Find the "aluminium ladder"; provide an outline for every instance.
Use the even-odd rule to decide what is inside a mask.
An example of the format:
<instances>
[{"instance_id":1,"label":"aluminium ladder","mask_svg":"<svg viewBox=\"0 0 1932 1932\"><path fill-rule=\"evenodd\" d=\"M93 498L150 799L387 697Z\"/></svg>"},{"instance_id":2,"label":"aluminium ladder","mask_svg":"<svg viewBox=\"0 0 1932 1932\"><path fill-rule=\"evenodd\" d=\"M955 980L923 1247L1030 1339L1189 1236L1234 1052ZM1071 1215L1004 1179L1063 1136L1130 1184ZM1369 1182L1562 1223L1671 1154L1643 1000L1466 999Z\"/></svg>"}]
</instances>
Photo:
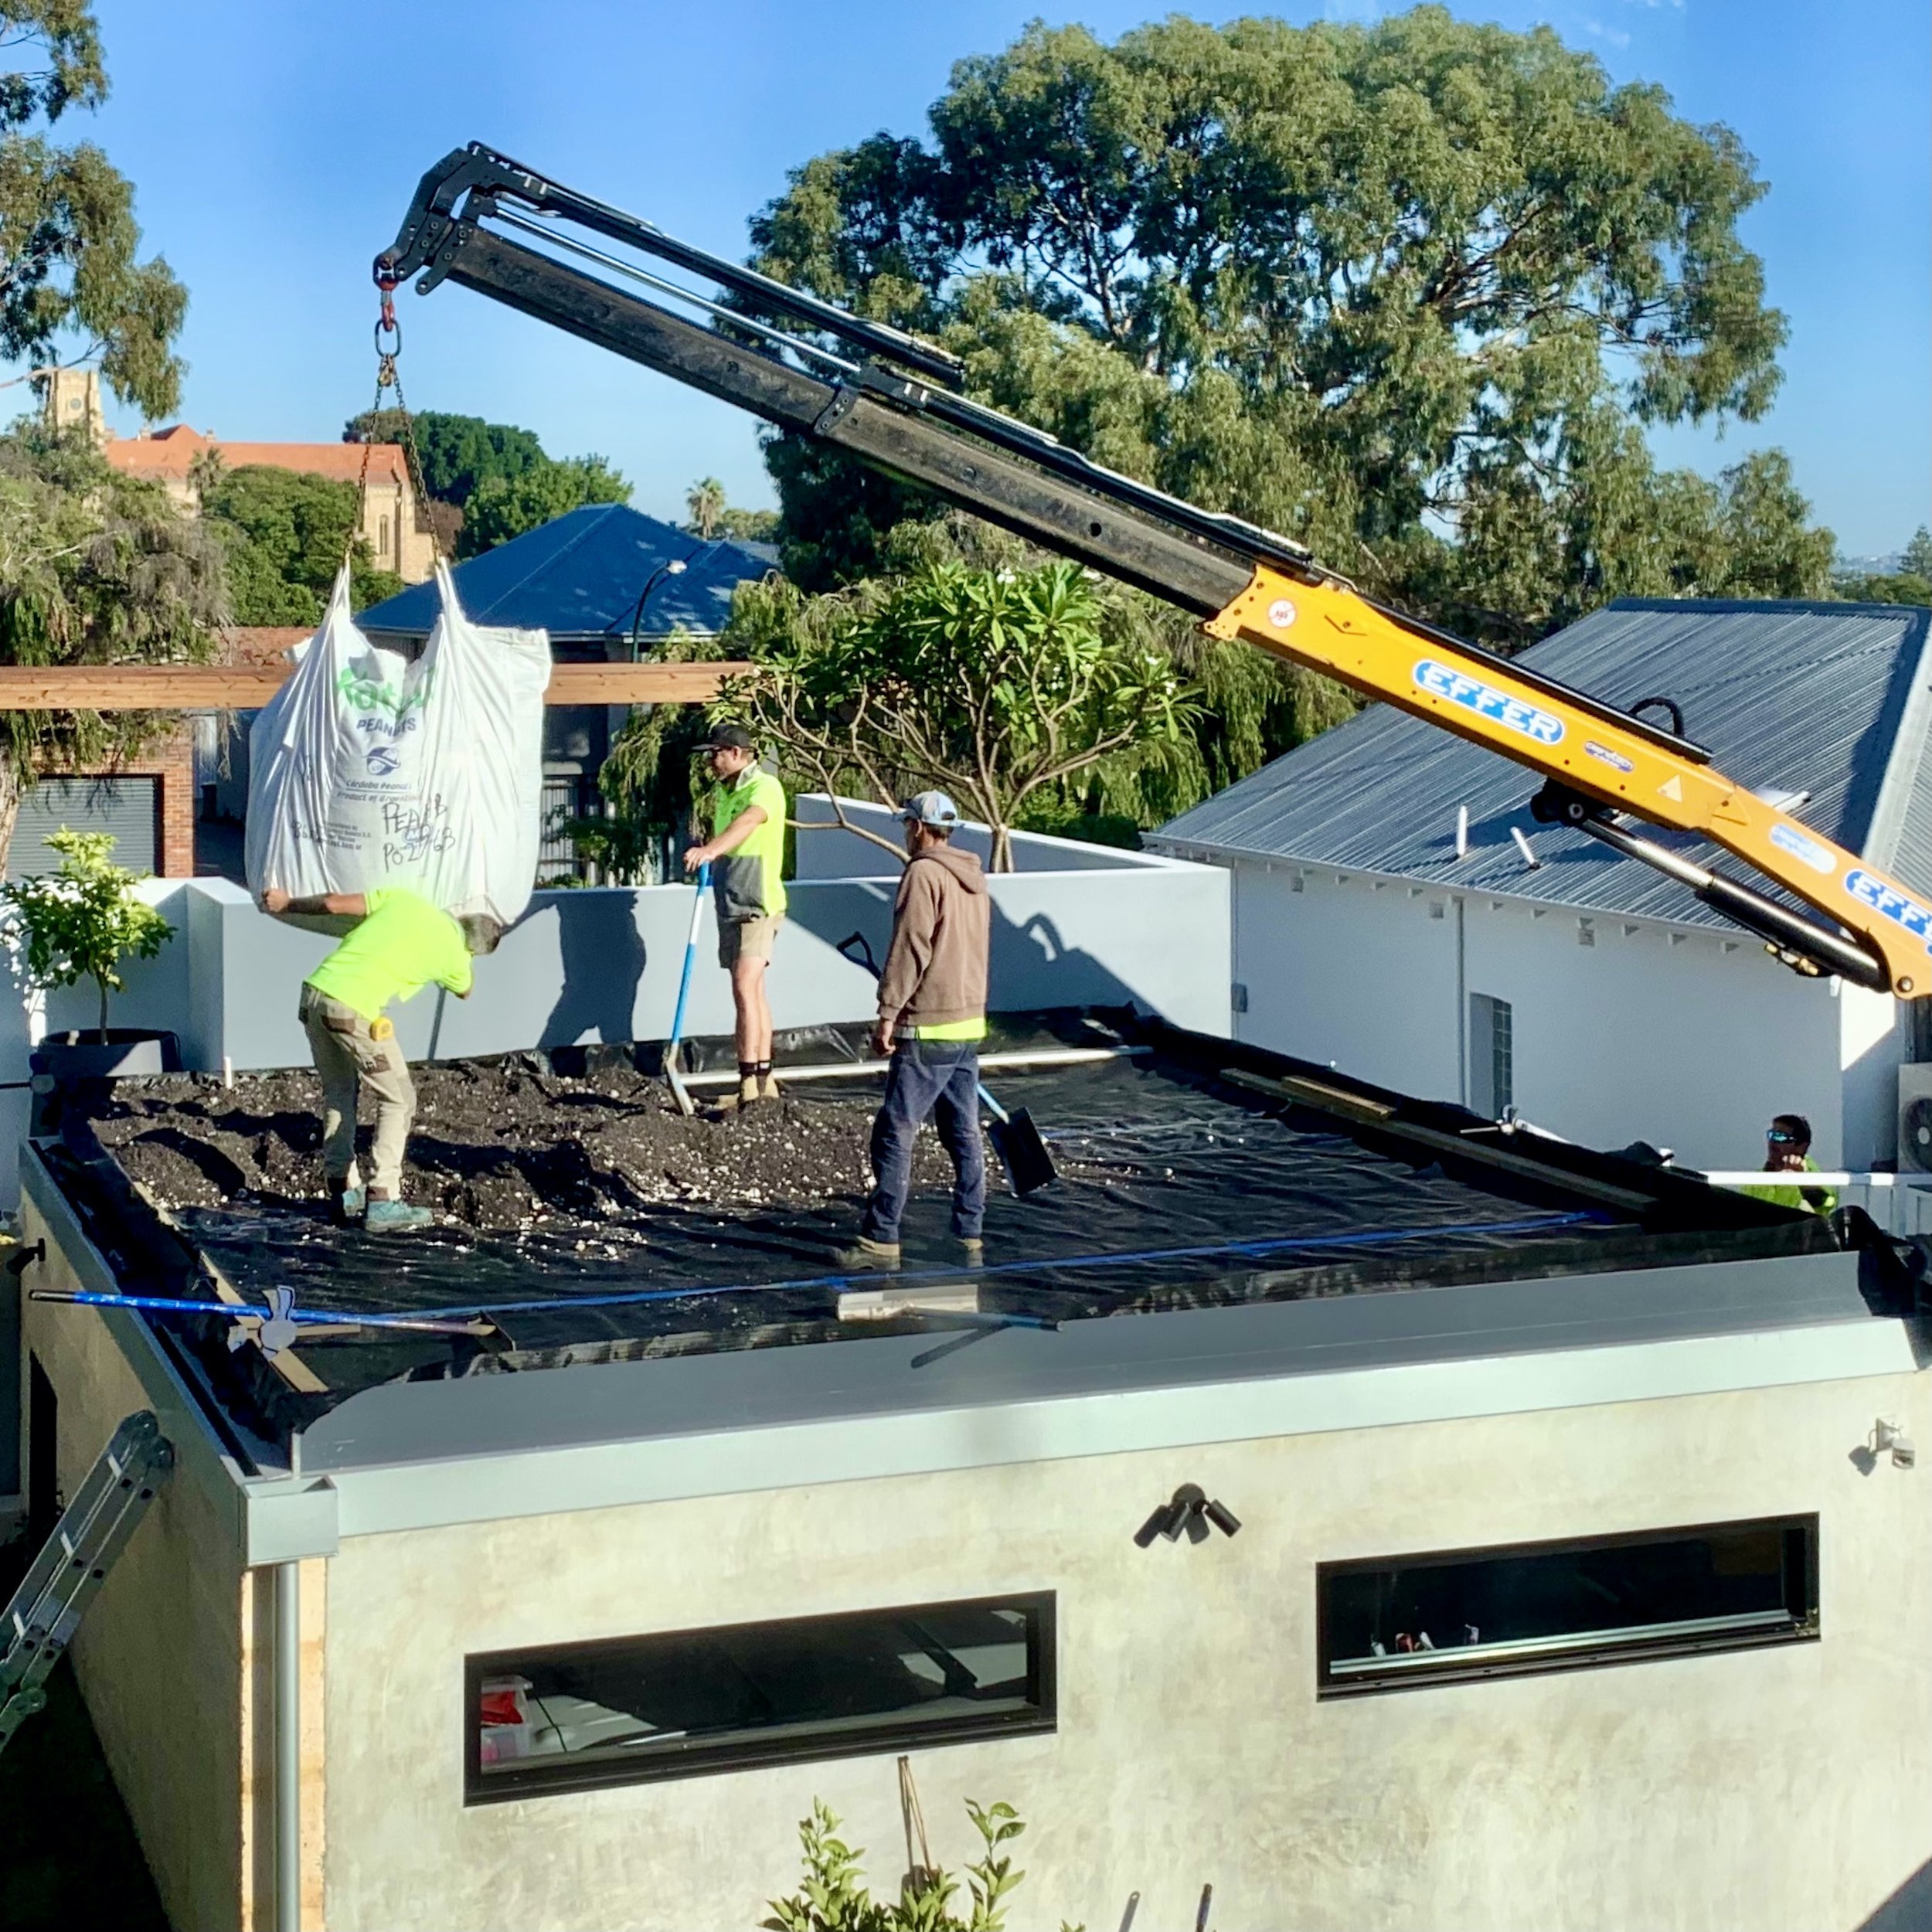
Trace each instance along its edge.
<instances>
[{"instance_id":1,"label":"aluminium ladder","mask_svg":"<svg viewBox=\"0 0 1932 1932\"><path fill-rule=\"evenodd\" d=\"M152 1411L143 1410L125 1417L80 1487L0 1618L0 1750L23 1722L46 1704L45 1680L66 1651L87 1609L173 1466L173 1451Z\"/></svg>"}]
</instances>

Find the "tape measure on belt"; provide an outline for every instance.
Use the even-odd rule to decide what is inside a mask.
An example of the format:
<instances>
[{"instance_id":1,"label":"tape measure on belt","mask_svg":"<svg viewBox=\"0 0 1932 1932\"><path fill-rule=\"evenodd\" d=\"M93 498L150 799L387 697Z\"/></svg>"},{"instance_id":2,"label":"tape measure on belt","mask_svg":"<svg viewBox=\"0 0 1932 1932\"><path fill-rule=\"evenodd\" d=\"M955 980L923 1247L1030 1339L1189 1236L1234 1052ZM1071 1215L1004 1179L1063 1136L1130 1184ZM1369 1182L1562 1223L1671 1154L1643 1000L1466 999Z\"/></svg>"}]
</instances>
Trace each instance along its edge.
<instances>
[{"instance_id":1,"label":"tape measure on belt","mask_svg":"<svg viewBox=\"0 0 1932 1932\"><path fill-rule=\"evenodd\" d=\"M393 1022L386 1015L379 1015L369 1023L370 1039L379 1043L393 1038L395 1031Z\"/></svg>"}]
</instances>

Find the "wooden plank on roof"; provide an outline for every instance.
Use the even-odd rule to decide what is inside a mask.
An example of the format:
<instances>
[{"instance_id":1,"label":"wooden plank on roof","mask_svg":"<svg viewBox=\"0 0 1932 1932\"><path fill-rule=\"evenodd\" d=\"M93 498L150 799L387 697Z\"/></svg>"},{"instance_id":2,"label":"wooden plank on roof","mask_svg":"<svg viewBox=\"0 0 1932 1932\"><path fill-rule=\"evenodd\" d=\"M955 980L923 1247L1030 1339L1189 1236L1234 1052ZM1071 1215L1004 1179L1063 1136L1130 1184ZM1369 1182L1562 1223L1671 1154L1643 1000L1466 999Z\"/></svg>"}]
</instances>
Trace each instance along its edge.
<instances>
[{"instance_id":1,"label":"wooden plank on roof","mask_svg":"<svg viewBox=\"0 0 1932 1932\"><path fill-rule=\"evenodd\" d=\"M178 709L182 710L253 709L267 702L291 673L287 666L115 665L36 668L0 666L0 711ZM706 663L560 663L554 665L545 701L552 706L700 702L713 698L725 679L749 674L754 668L747 662Z\"/></svg>"}]
</instances>

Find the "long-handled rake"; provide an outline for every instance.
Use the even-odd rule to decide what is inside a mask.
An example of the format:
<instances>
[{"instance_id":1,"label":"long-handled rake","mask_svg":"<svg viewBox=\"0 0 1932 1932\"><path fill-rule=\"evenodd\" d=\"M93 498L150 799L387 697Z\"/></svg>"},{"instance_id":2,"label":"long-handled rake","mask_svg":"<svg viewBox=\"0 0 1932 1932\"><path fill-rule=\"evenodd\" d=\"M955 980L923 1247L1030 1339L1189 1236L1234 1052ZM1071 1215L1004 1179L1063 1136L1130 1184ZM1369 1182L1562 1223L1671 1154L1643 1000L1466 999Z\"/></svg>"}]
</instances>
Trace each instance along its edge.
<instances>
[{"instance_id":1,"label":"long-handled rake","mask_svg":"<svg viewBox=\"0 0 1932 1932\"><path fill-rule=\"evenodd\" d=\"M699 868L693 900L692 916L670 1034L665 1047L662 1069L668 1083L681 1114L689 1117L695 1114L696 1107L682 1081L678 1062L683 1024L705 896L709 885L710 869L708 862Z\"/></svg>"}]
</instances>

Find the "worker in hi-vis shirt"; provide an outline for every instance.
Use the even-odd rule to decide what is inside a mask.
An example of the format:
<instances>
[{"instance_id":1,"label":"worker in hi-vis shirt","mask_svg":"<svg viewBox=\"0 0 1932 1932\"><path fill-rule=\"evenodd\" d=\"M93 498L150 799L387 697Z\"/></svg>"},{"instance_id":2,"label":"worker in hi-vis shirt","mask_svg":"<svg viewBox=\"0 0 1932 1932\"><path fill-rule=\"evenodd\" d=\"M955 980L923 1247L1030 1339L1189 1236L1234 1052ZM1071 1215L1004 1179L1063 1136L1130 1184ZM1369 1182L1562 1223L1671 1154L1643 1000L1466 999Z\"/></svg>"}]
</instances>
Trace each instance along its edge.
<instances>
[{"instance_id":1,"label":"worker in hi-vis shirt","mask_svg":"<svg viewBox=\"0 0 1932 1932\"><path fill-rule=\"evenodd\" d=\"M773 1028L765 978L787 899L781 875L787 801L778 779L759 768L756 745L743 728L728 725L716 728L703 747L716 788L713 803L713 836L684 854L687 872L710 864L719 940L719 963L730 972L733 998L740 1107L781 1097L771 1066Z\"/></svg>"},{"instance_id":2,"label":"worker in hi-vis shirt","mask_svg":"<svg viewBox=\"0 0 1932 1932\"><path fill-rule=\"evenodd\" d=\"M473 986L472 958L495 951L503 928L488 915L454 917L407 888L387 887L360 893L291 897L277 888L263 893L261 906L270 914L345 916L359 922L302 985L298 1010L324 1090L324 1163L332 1213L339 1222L360 1220L372 1232L408 1232L430 1224L433 1213L402 1199L402 1162L417 1104L413 1082L386 1009L392 1001L406 1001L431 982L465 998ZM359 1180L355 1147L359 1090L366 1085L376 1098L376 1114L369 1182Z\"/></svg>"}]
</instances>

